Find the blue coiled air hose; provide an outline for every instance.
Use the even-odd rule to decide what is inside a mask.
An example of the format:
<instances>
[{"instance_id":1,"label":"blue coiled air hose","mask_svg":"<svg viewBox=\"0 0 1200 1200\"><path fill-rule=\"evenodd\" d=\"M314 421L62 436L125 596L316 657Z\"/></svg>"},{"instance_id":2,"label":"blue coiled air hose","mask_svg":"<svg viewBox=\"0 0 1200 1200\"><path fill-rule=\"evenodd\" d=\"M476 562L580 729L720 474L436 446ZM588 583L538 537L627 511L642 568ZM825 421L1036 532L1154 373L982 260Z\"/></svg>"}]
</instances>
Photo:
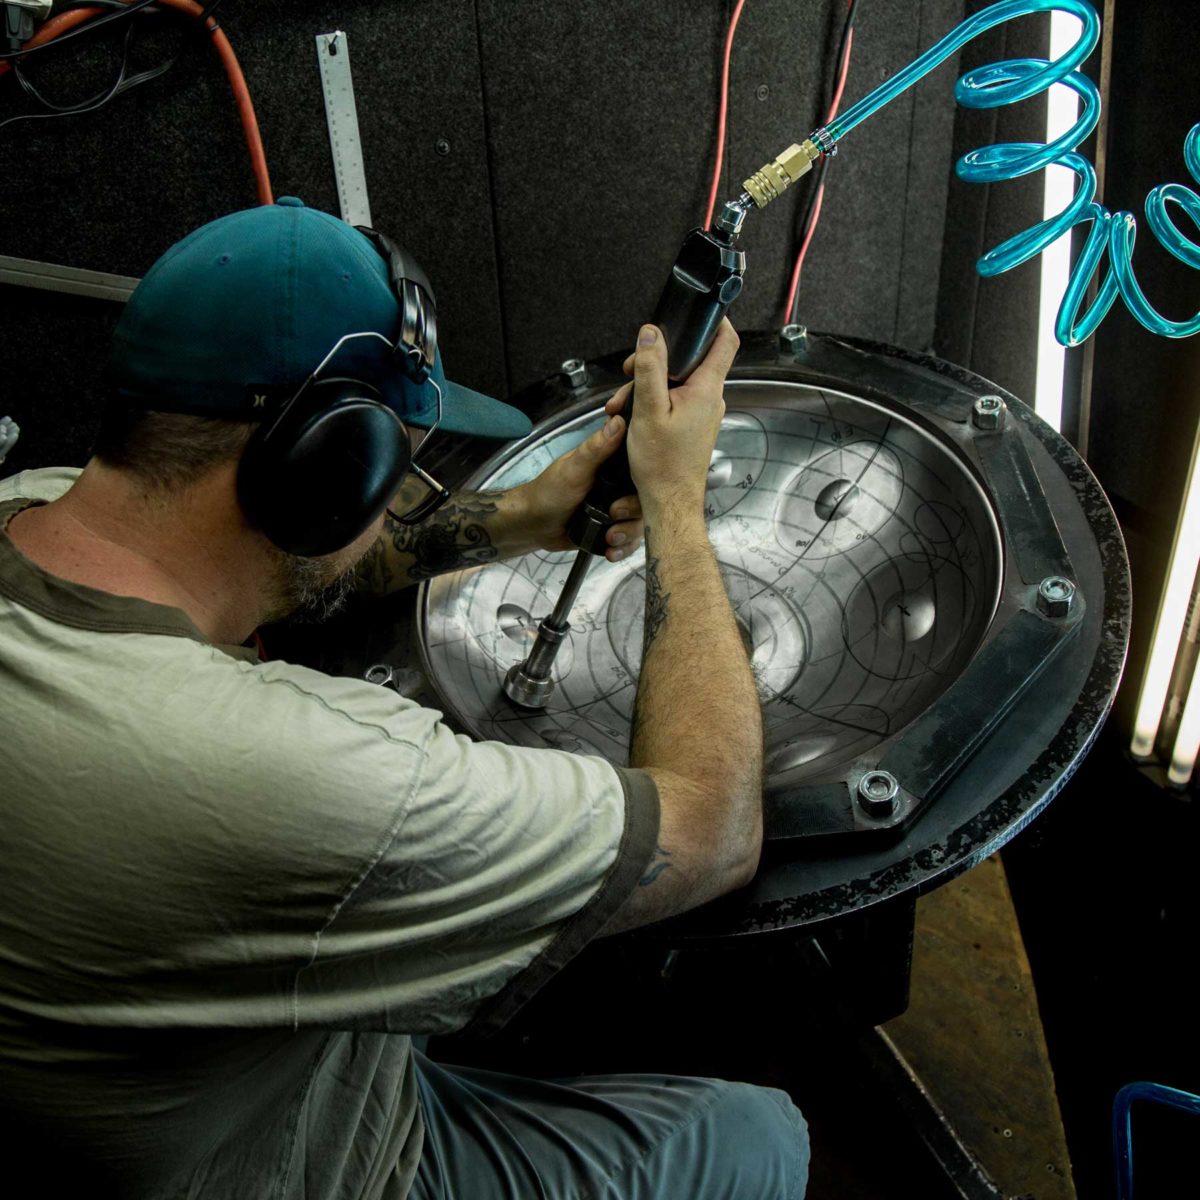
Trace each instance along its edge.
<instances>
[{"instance_id":1,"label":"blue coiled air hose","mask_svg":"<svg viewBox=\"0 0 1200 1200\"><path fill-rule=\"evenodd\" d=\"M1072 88L1083 100L1079 121L1066 133L1050 143L1000 143L966 153L955 166L959 177L969 182L994 182L1016 178L1057 163L1070 168L1079 178L1074 198L1063 211L1004 241L978 259L977 270L985 277L997 275L1029 260L1078 224L1091 223L1087 239L1073 269L1055 320L1055 338L1065 346L1077 346L1094 332L1119 294L1134 317L1151 332L1178 339L1200 332L1200 313L1179 323L1163 316L1148 301L1133 273L1132 257L1136 236L1136 217L1128 211L1112 212L1094 200L1097 184L1093 166L1075 149L1095 128L1101 111L1098 87L1078 70L1098 41L1101 21L1087 0L1001 0L962 23L919 58L810 137L827 154L851 130L984 31L1016 17L1055 10L1076 16L1083 24L1075 45L1055 61L1033 58L1005 60L967 72L955 83L956 100L968 108L994 108L1028 99L1059 83ZM1170 253L1193 268L1200 269L1200 245L1177 228L1167 209L1175 202L1200 231L1200 195L1180 183L1165 183L1152 189L1145 202L1146 218L1156 237ZM1200 127L1197 123L1184 138L1184 159L1194 181L1200 184ZM1101 266L1106 250L1110 262L1091 305L1080 315L1090 280Z\"/></svg>"}]
</instances>

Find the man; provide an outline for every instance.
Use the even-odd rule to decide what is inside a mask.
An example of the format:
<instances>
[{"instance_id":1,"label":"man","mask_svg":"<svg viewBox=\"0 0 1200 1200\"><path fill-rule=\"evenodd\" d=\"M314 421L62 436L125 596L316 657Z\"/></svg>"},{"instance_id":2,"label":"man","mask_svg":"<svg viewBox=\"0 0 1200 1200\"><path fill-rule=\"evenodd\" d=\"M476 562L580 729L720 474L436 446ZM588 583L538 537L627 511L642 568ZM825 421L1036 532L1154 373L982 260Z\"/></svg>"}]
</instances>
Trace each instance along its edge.
<instances>
[{"instance_id":1,"label":"man","mask_svg":"<svg viewBox=\"0 0 1200 1200\"><path fill-rule=\"evenodd\" d=\"M262 622L327 600L353 577L384 589L488 557L567 547L563 525L625 433L618 392L605 427L530 483L501 494L455 497L421 525L377 518L330 554L298 558L258 529L239 497L267 394L291 395L349 334L371 333L328 370L370 376L384 404L407 422L508 437L529 427L516 411L444 381L413 379L403 369L402 316L385 259L348 225L288 200L214 221L172 248L145 276L118 325L109 374L116 402L84 471L29 471L0 485L0 669L4 687L0 927L0 1134L6 1168L47 1195L255 1197L800 1197L808 1168L803 1122L783 1093L711 1080L613 1076L557 1085L438 1065L412 1049L411 1036L500 1022L590 938L674 915L749 881L761 844L761 728L755 688L704 527L702 494L737 338L726 323L693 378L668 394L662 335L645 326L631 361L639 405L627 441L638 494L614 504L610 559L646 539L647 622L630 769L556 751L469 742L391 690L258 658L244 646Z\"/></svg>"}]
</instances>

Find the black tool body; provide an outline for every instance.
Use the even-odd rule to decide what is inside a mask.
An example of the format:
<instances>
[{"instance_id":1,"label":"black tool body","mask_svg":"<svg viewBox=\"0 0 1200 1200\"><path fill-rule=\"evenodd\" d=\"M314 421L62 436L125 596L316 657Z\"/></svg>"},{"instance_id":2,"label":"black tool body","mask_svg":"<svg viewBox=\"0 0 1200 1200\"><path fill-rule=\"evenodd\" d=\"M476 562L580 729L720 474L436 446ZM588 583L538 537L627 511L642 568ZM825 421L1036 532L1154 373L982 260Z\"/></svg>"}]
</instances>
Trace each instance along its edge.
<instances>
[{"instance_id":1,"label":"black tool body","mask_svg":"<svg viewBox=\"0 0 1200 1200\"><path fill-rule=\"evenodd\" d=\"M668 373L671 386L684 382L704 357L730 304L741 293L745 263L745 253L738 247L736 237L721 230L694 229L686 236L651 320L663 332L668 352ZM613 522L608 510L615 500L634 492L625 441L598 472L592 489L568 524L567 532L574 545L596 556L605 554L605 533ZM627 423L633 418L634 396L632 390L623 413Z\"/></svg>"}]
</instances>

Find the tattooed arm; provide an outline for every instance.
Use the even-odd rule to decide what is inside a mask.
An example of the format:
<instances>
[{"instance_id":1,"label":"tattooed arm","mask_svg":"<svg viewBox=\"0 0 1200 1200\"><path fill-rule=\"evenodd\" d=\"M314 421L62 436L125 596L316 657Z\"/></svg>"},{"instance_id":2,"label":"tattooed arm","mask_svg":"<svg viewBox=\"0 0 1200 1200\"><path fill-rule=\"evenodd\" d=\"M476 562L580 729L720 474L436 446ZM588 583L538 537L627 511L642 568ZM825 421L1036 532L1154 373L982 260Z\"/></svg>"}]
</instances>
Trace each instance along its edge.
<instances>
[{"instance_id":1,"label":"tattooed arm","mask_svg":"<svg viewBox=\"0 0 1200 1200\"><path fill-rule=\"evenodd\" d=\"M374 594L384 594L443 573L539 550L572 550L564 526L591 488L598 466L619 447L626 425L618 414L628 389L622 389L608 403L609 421L575 449L556 460L532 481L507 491L469 493L454 497L419 525L405 526L385 516L380 534L356 568L360 588ZM616 500L610 509L615 522L606 533L608 560L617 561L636 548L641 540L641 506L636 494ZM401 509L408 506L403 494L396 500Z\"/></svg>"},{"instance_id":2,"label":"tattooed arm","mask_svg":"<svg viewBox=\"0 0 1200 1200\"><path fill-rule=\"evenodd\" d=\"M668 393L662 337L638 350L635 365L638 406L632 425L630 460L645 511L646 581L644 649L634 719L631 764L648 770L658 786L662 814L658 847L638 886L605 932L629 928L683 912L750 881L756 869L761 846L762 727L760 706L749 665L705 527L703 509L705 473L724 407L720 388L736 349L737 339L726 322L709 355L685 385Z\"/></svg>"},{"instance_id":3,"label":"tattooed arm","mask_svg":"<svg viewBox=\"0 0 1200 1200\"><path fill-rule=\"evenodd\" d=\"M361 588L373 594L384 594L441 573L492 561L502 556L533 549L518 538L519 518L511 511L512 497L505 492L480 492L454 497L419 525L406 526L385 515L382 531L360 562L357 571Z\"/></svg>"}]
</instances>

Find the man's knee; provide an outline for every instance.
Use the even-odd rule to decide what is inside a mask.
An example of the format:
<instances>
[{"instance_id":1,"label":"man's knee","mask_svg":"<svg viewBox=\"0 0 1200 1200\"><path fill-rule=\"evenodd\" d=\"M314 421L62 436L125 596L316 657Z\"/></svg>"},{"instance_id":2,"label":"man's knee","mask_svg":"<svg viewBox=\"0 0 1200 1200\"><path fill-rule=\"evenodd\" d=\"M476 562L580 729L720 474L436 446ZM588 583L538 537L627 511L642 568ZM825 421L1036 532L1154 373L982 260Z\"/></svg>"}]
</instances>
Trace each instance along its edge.
<instances>
[{"instance_id":1,"label":"man's knee","mask_svg":"<svg viewBox=\"0 0 1200 1200\"><path fill-rule=\"evenodd\" d=\"M776 1089L741 1083L722 1083L723 1093L712 1109L712 1131L719 1140L721 1158L726 1160L746 1194L781 1200L798 1200L805 1195L809 1165L810 1149L806 1122L787 1094Z\"/></svg>"}]
</instances>

